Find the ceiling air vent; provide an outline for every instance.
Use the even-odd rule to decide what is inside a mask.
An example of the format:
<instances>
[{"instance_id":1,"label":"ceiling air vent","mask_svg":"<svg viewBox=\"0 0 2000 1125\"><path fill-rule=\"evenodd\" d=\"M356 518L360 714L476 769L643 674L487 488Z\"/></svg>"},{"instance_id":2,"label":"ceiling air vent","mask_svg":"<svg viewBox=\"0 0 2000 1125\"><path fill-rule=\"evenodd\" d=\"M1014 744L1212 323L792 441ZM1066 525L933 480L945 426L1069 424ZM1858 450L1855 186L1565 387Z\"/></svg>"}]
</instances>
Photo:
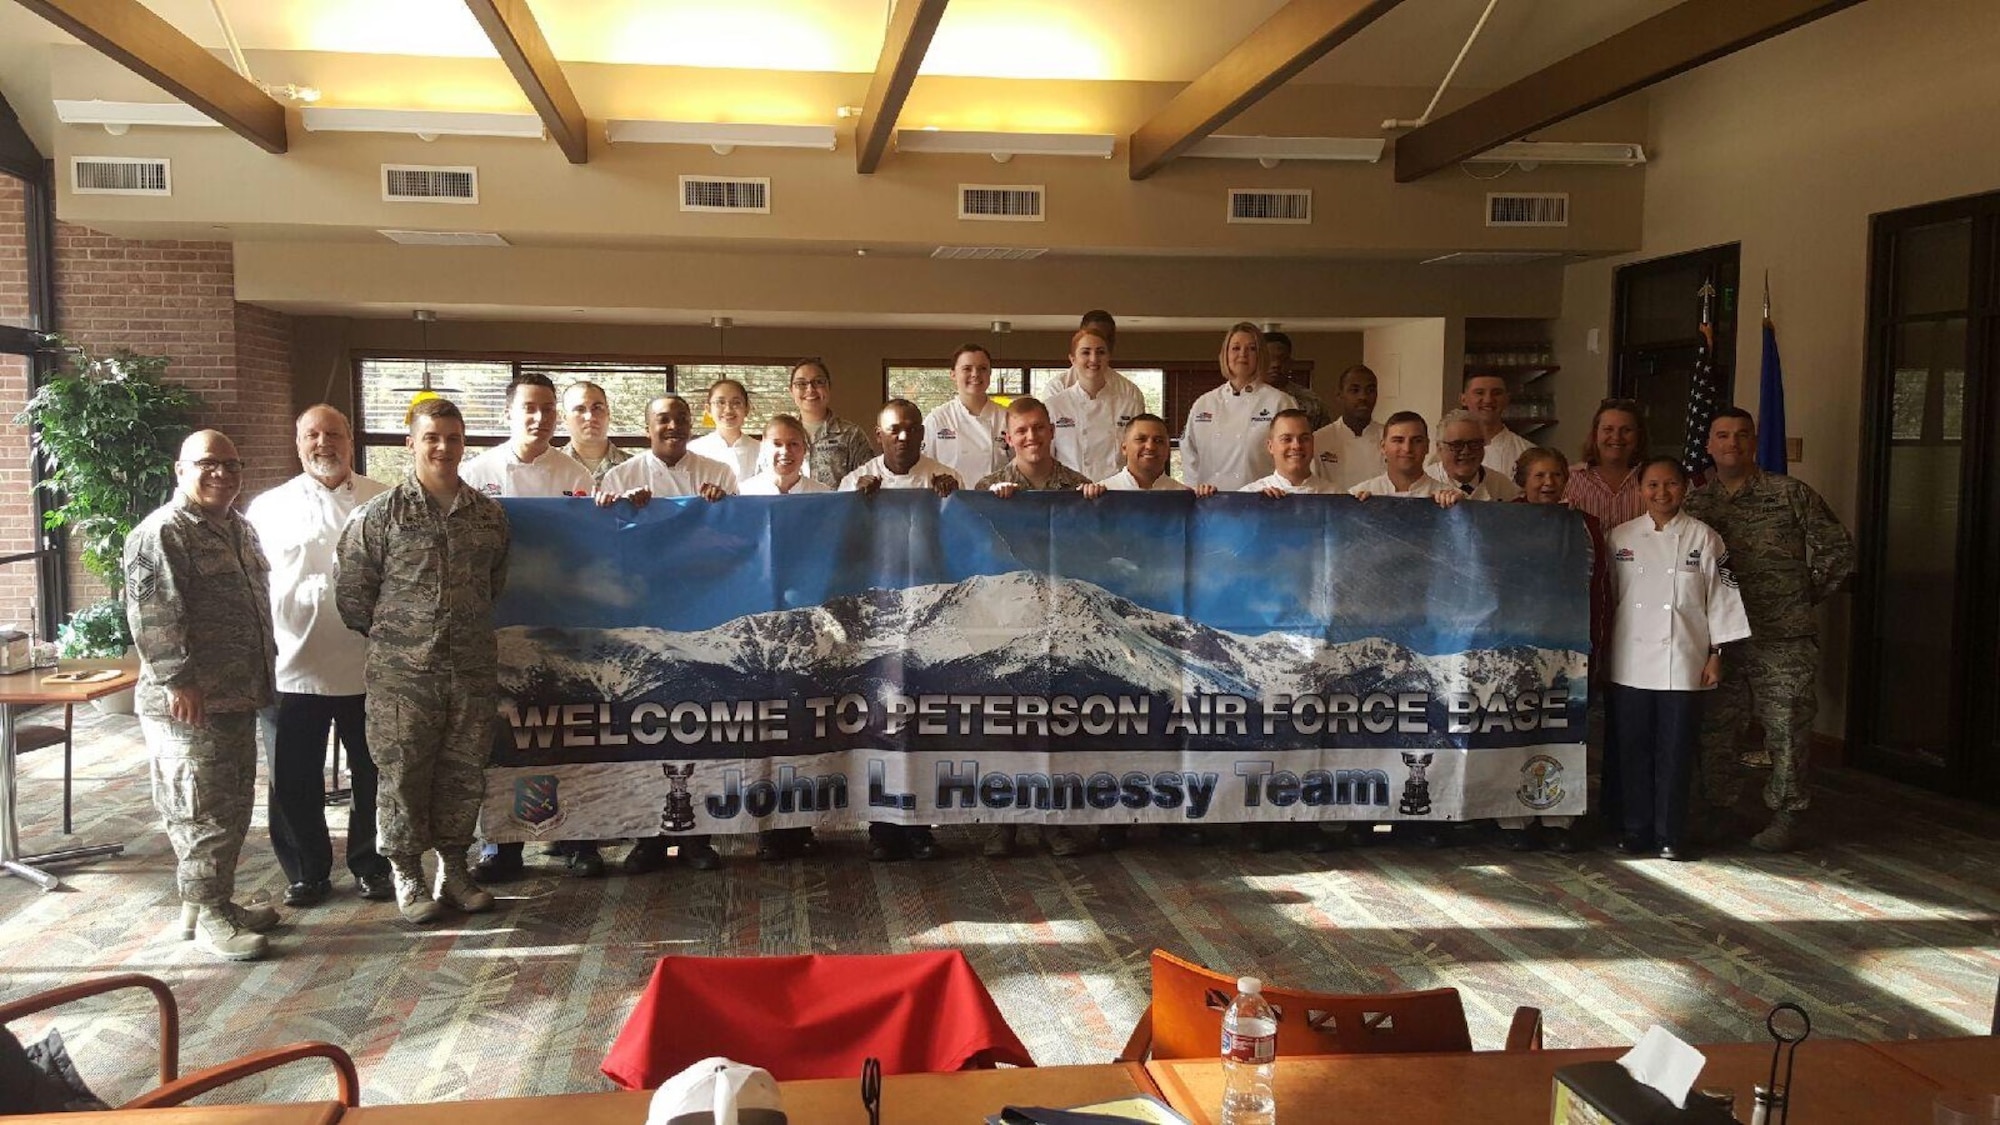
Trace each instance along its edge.
<instances>
[{"instance_id":1,"label":"ceiling air vent","mask_svg":"<svg viewBox=\"0 0 2000 1125\"><path fill-rule=\"evenodd\" d=\"M972 185L960 184L958 218L962 220L995 221L1045 221L1044 207L1045 187L1041 185Z\"/></svg>"},{"instance_id":2,"label":"ceiling air vent","mask_svg":"<svg viewBox=\"0 0 2000 1125\"><path fill-rule=\"evenodd\" d=\"M476 204L478 200L477 170L473 167L441 167L382 164L383 200L465 204Z\"/></svg>"},{"instance_id":3,"label":"ceiling air vent","mask_svg":"<svg viewBox=\"0 0 2000 1125\"><path fill-rule=\"evenodd\" d=\"M679 180L681 197L680 210L684 212L716 212L769 214L770 210L770 180L766 178L741 178L681 176Z\"/></svg>"},{"instance_id":4,"label":"ceiling air vent","mask_svg":"<svg viewBox=\"0 0 2000 1125\"><path fill-rule=\"evenodd\" d=\"M434 231L412 230L385 230L377 231L390 240L402 245L435 246L506 246L510 245L500 234L488 232Z\"/></svg>"},{"instance_id":5,"label":"ceiling air vent","mask_svg":"<svg viewBox=\"0 0 2000 1125\"><path fill-rule=\"evenodd\" d=\"M942 246L935 249L931 257L940 260L989 260L1012 261L1033 260L1049 252L1047 248L950 246Z\"/></svg>"},{"instance_id":6,"label":"ceiling air vent","mask_svg":"<svg viewBox=\"0 0 2000 1125\"><path fill-rule=\"evenodd\" d=\"M1488 193L1487 198L1487 227L1533 227L1540 228L1568 226L1568 207L1569 197L1566 193L1522 194Z\"/></svg>"},{"instance_id":7,"label":"ceiling air vent","mask_svg":"<svg viewBox=\"0 0 2000 1125\"><path fill-rule=\"evenodd\" d=\"M1310 189L1229 189L1227 222L1234 224L1310 224L1312 220L1312 193Z\"/></svg>"},{"instance_id":8,"label":"ceiling air vent","mask_svg":"<svg viewBox=\"0 0 2000 1125\"><path fill-rule=\"evenodd\" d=\"M72 158L72 191L76 194L94 194L171 196L171 164L169 159L97 156Z\"/></svg>"}]
</instances>

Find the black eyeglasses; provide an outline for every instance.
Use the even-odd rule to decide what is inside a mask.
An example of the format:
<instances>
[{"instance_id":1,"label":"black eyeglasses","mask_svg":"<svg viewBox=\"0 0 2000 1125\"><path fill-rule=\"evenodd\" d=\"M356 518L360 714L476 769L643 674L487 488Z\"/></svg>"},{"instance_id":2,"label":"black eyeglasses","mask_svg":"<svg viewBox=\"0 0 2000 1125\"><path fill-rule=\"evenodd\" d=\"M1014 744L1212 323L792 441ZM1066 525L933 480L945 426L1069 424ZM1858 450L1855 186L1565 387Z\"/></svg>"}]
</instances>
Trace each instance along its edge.
<instances>
[{"instance_id":1,"label":"black eyeglasses","mask_svg":"<svg viewBox=\"0 0 2000 1125\"><path fill-rule=\"evenodd\" d=\"M1487 444L1483 438L1476 438L1472 439L1439 441L1440 447L1454 452L1461 453L1483 450Z\"/></svg>"},{"instance_id":2,"label":"black eyeglasses","mask_svg":"<svg viewBox=\"0 0 2000 1125\"><path fill-rule=\"evenodd\" d=\"M244 470L245 464L240 458L223 460L204 458L189 462L182 462L197 468L201 473L238 475Z\"/></svg>"},{"instance_id":3,"label":"black eyeglasses","mask_svg":"<svg viewBox=\"0 0 2000 1125\"><path fill-rule=\"evenodd\" d=\"M792 389L801 390L814 388L825 389L830 387L830 380L822 377L805 380L794 380L789 385Z\"/></svg>"}]
</instances>

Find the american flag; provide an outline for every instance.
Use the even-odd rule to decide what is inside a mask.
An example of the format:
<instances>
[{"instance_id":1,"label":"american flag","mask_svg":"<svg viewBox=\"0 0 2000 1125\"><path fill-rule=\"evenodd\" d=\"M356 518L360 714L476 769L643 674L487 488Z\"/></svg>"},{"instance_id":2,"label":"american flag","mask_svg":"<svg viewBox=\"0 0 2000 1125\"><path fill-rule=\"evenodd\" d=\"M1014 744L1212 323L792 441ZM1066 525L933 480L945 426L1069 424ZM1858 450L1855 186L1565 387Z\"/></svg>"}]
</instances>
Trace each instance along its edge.
<instances>
[{"instance_id":1,"label":"american flag","mask_svg":"<svg viewBox=\"0 0 2000 1125\"><path fill-rule=\"evenodd\" d=\"M1686 437L1682 461L1690 477L1703 473L1713 462L1706 449L1709 425L1713 415L1722 405L1720 380L1715 360L1714 306L1717 291L1712 278L1704 282L1698 293L1700 300L1700 343L1689 388Z\"/></svg>"}]
</instances>

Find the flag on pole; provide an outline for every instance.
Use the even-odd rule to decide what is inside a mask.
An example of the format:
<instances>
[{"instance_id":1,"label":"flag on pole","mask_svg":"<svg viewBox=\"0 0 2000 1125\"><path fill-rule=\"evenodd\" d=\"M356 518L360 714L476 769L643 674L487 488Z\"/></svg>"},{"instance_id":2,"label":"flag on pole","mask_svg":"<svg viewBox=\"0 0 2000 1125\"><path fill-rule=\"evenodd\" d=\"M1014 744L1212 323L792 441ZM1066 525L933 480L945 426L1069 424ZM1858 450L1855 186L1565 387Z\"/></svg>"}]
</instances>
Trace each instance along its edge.
<instances>
[{"instance_id":1,"label":"flag on pole","mask_svg":"<svg viewBox=\"0 0 2000 1125\"><path fill-rule=\"evenodd\" d=\"M1762 353L1759 409L1757 423L1758 442L1757 461L1765 472L1782 473L1787 471L1787 440L1783 377L1779 348L1771 315L1770 292L1767 272L1765 280L1762 328Z\"/></svg>"},{"instance_id":2,"label":"flag on pole","mask_svg":"<svg viewBox=\"0 0 2000 1125\"><path fill-rule=\"evenodd\" d=\"M1714 326L1716 287L1711 276L1698 291L1700 302L1699 345L1689 389L1687 415L1686 438L1681 459L1690 477L1701 475L1713 462L1706 449L1710 420L1722 404L1720 379L1715 360L1716 340Z\"/></svg>"}]
</instances>

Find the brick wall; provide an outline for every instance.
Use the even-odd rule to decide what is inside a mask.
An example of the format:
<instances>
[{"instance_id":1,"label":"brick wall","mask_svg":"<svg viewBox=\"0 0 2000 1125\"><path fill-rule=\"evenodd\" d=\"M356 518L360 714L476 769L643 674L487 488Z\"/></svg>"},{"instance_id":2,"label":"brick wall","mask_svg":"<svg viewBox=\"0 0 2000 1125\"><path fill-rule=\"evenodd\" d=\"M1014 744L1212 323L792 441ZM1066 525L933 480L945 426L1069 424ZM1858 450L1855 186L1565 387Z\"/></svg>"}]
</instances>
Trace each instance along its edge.
<instances>
[{"instance_id":1,"label":"brick wall","mask_svg":"<svg viewBox=\"0 0 2000 1125\"><path fill-rule=\"evenodd\" d=\"M0 556L35 550L37 539L30 489L28 428L12 423L26 400L27 368L24 357L0 353ZM29 312L24 191L19 180L0 174L0 324L26 325ZM31 562L0 565L0 624L13 624L27 629L33 618L36 573Z\"/></svg>"},{"instance_id":2,"label":"brick wall","mask_svg":"<svg viewBox=\"0 0 2000 1125\"><path fill-rule=\"evenodd\" d=\"M114 238L72 224L57 223L56 248L57 320L63 332L95 352L122 348L169 357L168 378L198 391L206 404L196 421L230 433L248 466L243 487L245 499L298 472L291 439L291 321L286 315L234 301L232 247L224 242L141 241ZM0 421L0 554L10 550L27 503L25 430ZM16 299L26 308L25 274L12 281L6 270L8 227L0 217L0 317ZM25 370L0 360L0 410L10 421L25 392ZM0 567L0 622L12 621L20 581L33 582L25 568ZM70 609L97 599L104 590L70 561ZM12 214L19 216L18 185L0 176L0 215L7 213L6 190L17 192ZM7 572L20 568L21 580Z\"/></svg>"}]
</instances>

